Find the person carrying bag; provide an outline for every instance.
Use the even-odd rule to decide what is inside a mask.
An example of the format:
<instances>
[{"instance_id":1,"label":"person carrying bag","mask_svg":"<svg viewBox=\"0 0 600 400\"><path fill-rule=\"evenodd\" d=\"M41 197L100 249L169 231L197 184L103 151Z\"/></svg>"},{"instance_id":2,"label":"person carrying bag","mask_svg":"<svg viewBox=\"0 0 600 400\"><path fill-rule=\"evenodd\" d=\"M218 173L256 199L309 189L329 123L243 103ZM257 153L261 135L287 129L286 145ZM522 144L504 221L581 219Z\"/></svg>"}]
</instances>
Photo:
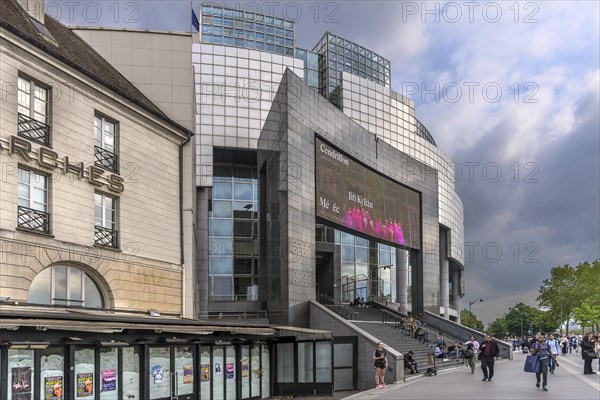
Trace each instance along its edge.
<instances>
[{"instance_id":1,"label":"person carrying bag","mask_svg":"<svg viewBox=\"0 0 600 400\"><path fill-rule=\"evenodd\" d=\"M584 361L584 374L588 375L589 374L594 374L592 367L592 361L596 358L595 345L596 341L592 333L588 333L581 342L581 356Z\"/></svg>"},{"instance_id":2,"label":"person carrying bag","mask_svg":"<svg viewBox=\"0 0 600 400\"><path fill-rule=\"evenodd\" d=\"M540 379L543 374L542 387L542 391L548 391L547 386L547 379L549 367L549 358L553 360L557 368L559 365L550 347L546 342L544 333L540 333L537 338L537 342L531 346L531 356L527 357L536 357L538 364L536 371L536 387L540 388Z\"/></svg>"},{"instance_id":3,"label":"person carrying bag","mask_svg":"<svg viewBox=\"0 0 600 400\"><path fill-rule=\"evenodd\" d=\"M539 368L539 360L537 356L538 355L527 355L525 362L524 369L525 372L532 373L537 373L537 372Z\"/></svg>"}]
</instances>

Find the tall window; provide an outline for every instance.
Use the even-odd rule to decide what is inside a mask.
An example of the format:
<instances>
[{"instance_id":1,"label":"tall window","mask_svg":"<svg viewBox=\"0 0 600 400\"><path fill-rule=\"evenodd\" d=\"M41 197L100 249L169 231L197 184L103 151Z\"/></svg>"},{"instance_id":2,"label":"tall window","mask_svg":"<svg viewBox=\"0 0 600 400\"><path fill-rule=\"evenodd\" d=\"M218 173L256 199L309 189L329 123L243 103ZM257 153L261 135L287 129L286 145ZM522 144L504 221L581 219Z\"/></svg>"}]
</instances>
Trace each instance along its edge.
<instances>
[{"instance_id":1,"label":"tall window","mask_svg":"<svg viewBox=\"0 0 600 400\"><path fill-rule=\"evenodd\" d=\"M396 294L396 248L394 247L372 241L344 232L336 231L335 240L341 244L341 257L342 265L341 269L342 301L348 302L362 296L367 300L371 299L380 300L384 298L390 301L394 301Z\"/></svg>"},{"instance_id":2,"label":"tall window","mask_svg":"<svg viewBox=\"0 0 600 400\"><path fill-rule=\"evenodd\" d=\"M18 227L29 230L44 233L50 233L50 217L48 205L48 176L20 167L18 170Z\"/></svg>"},{"instance_id":3,"label":"tall window","mask_svg":"<svg viewBox=\"0 0 600 400\"><path fill-rule=\"evenodd\" d=\"M29 291L28 302L32 304L40 304L102 308L104 307L103 298L100 290L92 278L83 271L75 266L65 265L57 265L46 269L39 273L33 280Z\"/></svg>"},{"instance_id":4,"label":"tall window","mask_svg":"<svg viewBox=\"0 0 600 400\"><path fill-rule=\"evenodd\" d=\"M96 245L118 248L118 233L116 229L116 216L117 198L101 193L96 192L94 196L95 242Z\"/></svg>"},{"instance_id":5,"label":"tall window","mask_svg":"<svg viewBox=\"0 0 600 400\"><path fill-rule=\"evenodd\" d=\"M216 164L214 182L209 211L209 287L211 299L229 301L245 300L254 301L258 299L258 217L259 213L257 172L255 167L243 165Z\"/></svg>"},{"instance_id":6,"label":"tall window","mask_svg":"<svg viewBox=\"0 0 600 400\"><path fill-rule=\"evenodd\" d=\"M95 165L114 172L118 172L117 138L117 123L104 117L96 114L94 122L94 146Z\"/></svg>"},{"instance_id":7,"label":"tall window","mask_svg":"<svg viewBox=\"0 0 600 400\"><path fill-rule=\"evenodd\" d=\"M18 134L31 140L44 145L50 145L49 124L48 118L49 112L49 92L47 88L28 78L20 77L18 79Z\"/></svg>"}]
</instances>

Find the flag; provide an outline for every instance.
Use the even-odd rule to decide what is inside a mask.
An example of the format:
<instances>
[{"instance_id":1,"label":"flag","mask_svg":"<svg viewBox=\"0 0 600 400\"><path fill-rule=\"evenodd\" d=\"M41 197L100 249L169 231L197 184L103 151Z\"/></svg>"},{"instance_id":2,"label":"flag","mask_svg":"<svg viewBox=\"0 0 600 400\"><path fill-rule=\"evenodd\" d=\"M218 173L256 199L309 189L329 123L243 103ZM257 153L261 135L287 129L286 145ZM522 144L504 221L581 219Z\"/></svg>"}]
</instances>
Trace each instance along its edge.
<instances>
[{"instance_id":1,"label":"flag","mask_svg":"<svg viewBox=\"0 0 600 400\"><path fill-rule=\"evenodd\" d=\"M192 9L192 24L196 31L199 31L200 27L199 26L199 21L195 12L193 8Z\"/></svg>"}]
</instances>

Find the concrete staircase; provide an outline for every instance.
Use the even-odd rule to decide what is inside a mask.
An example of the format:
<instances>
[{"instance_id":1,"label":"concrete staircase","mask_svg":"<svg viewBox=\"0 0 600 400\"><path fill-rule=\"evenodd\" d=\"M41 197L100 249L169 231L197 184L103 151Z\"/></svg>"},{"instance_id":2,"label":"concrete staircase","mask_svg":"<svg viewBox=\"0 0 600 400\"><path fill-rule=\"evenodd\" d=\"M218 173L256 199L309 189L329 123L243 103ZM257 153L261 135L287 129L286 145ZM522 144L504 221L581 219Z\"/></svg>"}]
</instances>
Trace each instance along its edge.
<instances>
[{"instance_id":1,"label":"concrete staircase","mask_svg":"<svg viewBox=\"0 0 600 400\"><path fill-rule=\"evenodd\" d=\"M429 366L428 361L428 355L432 353L435 347L435 337L437 333L423 327L430 341L426 343L420 342L409 335L408 332L401 329L395 329L393 323L383 323L382 311L374 307L352 307L357 314L355 320L348 322L362 329L377 338L387 346L403 354L412 351L420 373L424 373ZM436 359L436 366L437 370L445 369L452 367L465 366L463 359L443 361L440 359ZM446 337L449 342L460 341L458 342L465 342L462 340ZM407 375L410 376L408 370L406 370Z\"/></svg>"}]
</instances>

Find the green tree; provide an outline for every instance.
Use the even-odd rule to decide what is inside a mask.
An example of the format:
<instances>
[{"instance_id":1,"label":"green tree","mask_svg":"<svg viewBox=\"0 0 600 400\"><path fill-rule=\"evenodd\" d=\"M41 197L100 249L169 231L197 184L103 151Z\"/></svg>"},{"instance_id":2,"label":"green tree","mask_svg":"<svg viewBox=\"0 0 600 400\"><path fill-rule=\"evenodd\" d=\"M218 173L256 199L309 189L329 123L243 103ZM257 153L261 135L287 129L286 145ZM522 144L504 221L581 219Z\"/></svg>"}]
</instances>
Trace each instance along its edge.
<instances>
[{"instance_id":1,"label":"green tree","mask_svg":"<svg viewBox=\"0 0 600 400\"><path fill-rule=\"evenodd\" d=\"M502 339L505 335L506 324L506 320L505 316L498 318L490 324L487 330L487 333L491 333L494 337Z\"/></svg>"},{"instance_id":2,"label":"green tree","mask_svg":"<svg viewBox=\"0 0 600 400\"><path fill-rule=\"evenodd\" d=\"M600 260L597 260L591 263L587 262L579 264L576 268L575 273L576 275L577 291L582 300L582 304L586 302L591 306L600 306Z\"/></svg>"},{"instance_id":3,"label":"green tree","mask_svg":"<svg viewBox=\"0 0 600 400\"><path fill-rule=\"evenodd\" d=\"M563 321L568 320L572 315L573 309L583 302L582 294L578 288L578 282L576 268L566 265L553 267L550 272L550 278L544 280L539 290L539 295L537 299L539 306L545 308L549 313L549 318L554 319L556 326L560 326Z\"/></svg>"},{"instance_id":4,"label":"green tree","mask_svg":"<svg viewBox=\"0 0 600 400\"><path fill-rule=\"evenodd\" d=\"M511 336L528 336L532 327L534 334L540 332L552 333L557 330L559 324L550 313L527 305L523 303L519 303L514 306L509 308L508 312L490 324L489 330L498 337Z\"/></svg>"},{"instance_id":5,"label":"green tree","mask_svg":"<svg viewBox=\"0 0 600 400\"><path fill-rule=\"evenodd\" d=\"M484 326L483 322L478 319L475 314L466 309L462 309L460 314L460 318L461 324L476 330L483 331Z\"/></svg>"},{"instance_id":6,"label":"green tree","mask_svg":"<svg viewBox=\"0 0 600 400\"><path fill-rule=\"evenodd\" d=\"M575 308L573 312L574 319L580 324L583 332L584 327L595 327L595 331L597 331L600 324L600 305L591 306L588 302L584 302L581 306Z\"/></svg>"}]
</instances>

